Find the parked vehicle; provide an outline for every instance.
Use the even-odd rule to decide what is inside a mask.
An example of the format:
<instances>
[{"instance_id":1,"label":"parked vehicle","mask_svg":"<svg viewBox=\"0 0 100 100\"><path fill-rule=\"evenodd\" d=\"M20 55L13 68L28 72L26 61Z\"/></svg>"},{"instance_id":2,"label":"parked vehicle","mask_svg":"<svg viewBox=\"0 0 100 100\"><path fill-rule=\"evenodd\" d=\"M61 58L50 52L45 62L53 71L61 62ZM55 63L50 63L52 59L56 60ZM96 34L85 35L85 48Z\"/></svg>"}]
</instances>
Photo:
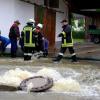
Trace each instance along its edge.
<instances>
[{"instance_id":1,"label":"parked vehicle","mask_svg":"<svg viewBox=\"0 0 100 100\"><path fill-rule=\"evenodd\" d=\"M100 29L90 29L87 31L90 36L92 42L94 42L96 44L100 43Z\"/></svg>"}]
</instances>

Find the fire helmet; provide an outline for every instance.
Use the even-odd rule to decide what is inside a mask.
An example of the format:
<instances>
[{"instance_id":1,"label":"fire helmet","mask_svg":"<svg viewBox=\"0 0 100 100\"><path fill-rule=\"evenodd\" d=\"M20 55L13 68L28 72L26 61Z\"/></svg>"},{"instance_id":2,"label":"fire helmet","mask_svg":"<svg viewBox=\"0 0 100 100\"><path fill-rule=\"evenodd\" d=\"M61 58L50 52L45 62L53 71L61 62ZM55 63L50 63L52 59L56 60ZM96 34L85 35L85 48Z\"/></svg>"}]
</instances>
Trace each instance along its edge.
<instances>
[{"instance_id":1,"label":"fire helmet","mask_svg":"<svg viewBox=\"0 0 100 100\"><path fill-rule=\"evenodd\" d=\"M29 19L27 23L35 23L35 20L33 19Z\"/></svg>"},{"instance_id":2,"label":"fire helmet","mask_svg":"<svg viewBox=\"0 0 100 100\"><path fill-rule=\"evenodd\" d=\"M39 23L38 25L37 23L37 27L41 28L42 29L43 28L43 24Z\"/></svg>"}]
</instances>

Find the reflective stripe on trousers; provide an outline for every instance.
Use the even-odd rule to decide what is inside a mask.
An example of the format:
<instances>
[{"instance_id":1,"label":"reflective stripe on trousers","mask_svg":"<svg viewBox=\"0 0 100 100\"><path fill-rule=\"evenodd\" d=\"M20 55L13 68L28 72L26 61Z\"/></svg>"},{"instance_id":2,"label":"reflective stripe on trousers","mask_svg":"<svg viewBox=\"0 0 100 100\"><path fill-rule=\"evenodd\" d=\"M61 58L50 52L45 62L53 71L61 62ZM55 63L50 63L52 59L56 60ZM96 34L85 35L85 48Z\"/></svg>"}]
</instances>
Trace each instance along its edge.
<instances>
[{"instance_id":1,"label":"reflective stripe on trousers","mask_svg":"<svg viewBox=\"0 0 100 100\"><path fill-rule=\"evenodd\" d=\"M32 56L32 53L24 53L25 56Z\"/></svg>"}]
</instances>

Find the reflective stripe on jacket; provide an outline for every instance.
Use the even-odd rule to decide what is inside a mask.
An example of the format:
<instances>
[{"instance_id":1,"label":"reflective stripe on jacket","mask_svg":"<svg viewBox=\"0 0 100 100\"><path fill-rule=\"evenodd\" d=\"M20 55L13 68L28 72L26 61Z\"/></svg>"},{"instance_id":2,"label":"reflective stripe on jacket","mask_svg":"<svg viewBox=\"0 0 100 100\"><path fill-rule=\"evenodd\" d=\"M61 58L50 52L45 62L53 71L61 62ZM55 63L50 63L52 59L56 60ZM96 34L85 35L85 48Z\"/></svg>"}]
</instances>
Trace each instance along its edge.
<instances>
[{"instance_id":1,"label":"reflective stripe on jacket","mask_svg":"<svg viewBox=\"0 0 100 100\"><path fill-rule=\"evenodd\" d=\"M61 46L64 47L72 47L73 45L72 33L71 36L70 41L67 40L67 37L65 32L64 31L60 34L62 34L62 42Z\"/></svg>"},{"instance_id":2,"label":"reflective stripe on jacket","mask_svg":"<svg viewBox=\"0 0 100 100\"><path fill-rule=\"evenodd\" d=\"M29 26L26 26L26 28L25 26L23 30L24 34L24 46L27 47L35 47L35 44L33 32L33 28Z\"/></svg>"}]
</instances>

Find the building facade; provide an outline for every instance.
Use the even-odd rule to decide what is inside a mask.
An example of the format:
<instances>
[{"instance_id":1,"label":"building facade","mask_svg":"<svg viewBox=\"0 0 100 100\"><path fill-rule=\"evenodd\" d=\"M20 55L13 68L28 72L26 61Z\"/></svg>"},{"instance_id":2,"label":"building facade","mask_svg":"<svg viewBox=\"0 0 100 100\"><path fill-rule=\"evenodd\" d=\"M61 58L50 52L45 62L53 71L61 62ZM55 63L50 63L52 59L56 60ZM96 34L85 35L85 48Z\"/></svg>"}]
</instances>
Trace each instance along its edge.
<instances>
[{"instance_id":1,"label":"building facade","mask_svg":"<svg viewBox=\"0 0 100 100\"><path fill-rule=\"evenodd\" d=\"M13 24L14 20L19 20L21 23L20 28L20 32L22 29L24 25L25 27L25 25L28 20L28 19L33 18L38 22L41 22L43 23L45 30L44 28L45 35L49 40L50 42L51 40L50 45L53 46L56 44L54 43L60 40L57 37L59 33L60 33L62 29L61 28L61 23L60 23L62 19L67 18L68 14L68 8L66 4L65 5L64 0L56 0L58 5L57 6L57 7L50 5L55 0L0 0L0 29L2 33L3 36L8 37L9 29L12 24ZM43 15L44 16L40 15L43 10L41 10L44 9L44 11ZM42 9L38 10L37 10L39 7L42 8ZM43 17L42 19L42 21L41 21L41 17ZM39 16L39 20L38 18Z\"/></svg>"}]
</instances>

